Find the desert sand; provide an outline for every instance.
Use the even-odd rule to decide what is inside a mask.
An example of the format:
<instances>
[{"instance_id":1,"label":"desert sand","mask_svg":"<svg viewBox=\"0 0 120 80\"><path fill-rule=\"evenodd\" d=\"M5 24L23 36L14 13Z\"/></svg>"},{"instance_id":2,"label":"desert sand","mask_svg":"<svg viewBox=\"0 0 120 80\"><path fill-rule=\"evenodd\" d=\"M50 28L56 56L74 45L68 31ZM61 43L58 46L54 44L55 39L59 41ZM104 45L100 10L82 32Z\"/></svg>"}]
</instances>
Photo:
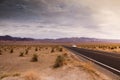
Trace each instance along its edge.
<instances>
[{"instance_id":1,"label":"desert sand","mask_svg":"<svg viewBox=\"0 0 120 80\"><path fill-rule=\"evenodd\" d=\"M105 75L97 70L90 62L84 62L76 57L74 54L61 46L55 45L1 45L0 48L0 54L1 52L0 59L0 79L3 80L114 80L109 76Z\"/></svg>"}]
</instances>

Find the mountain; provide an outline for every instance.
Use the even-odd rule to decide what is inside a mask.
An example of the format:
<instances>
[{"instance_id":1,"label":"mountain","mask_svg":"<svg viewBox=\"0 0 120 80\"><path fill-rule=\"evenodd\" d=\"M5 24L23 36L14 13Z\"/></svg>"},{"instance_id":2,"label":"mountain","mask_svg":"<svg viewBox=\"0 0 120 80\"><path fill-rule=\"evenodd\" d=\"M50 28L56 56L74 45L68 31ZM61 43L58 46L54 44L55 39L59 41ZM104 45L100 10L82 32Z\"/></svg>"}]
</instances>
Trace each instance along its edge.
<instances>
[{"instance_id":1,"label":"mountain","mask_svg":"<svg viewBox=\"0 0 120 80\"><path fill-rule=\"evenodd\" d=\"M3 36L0 36L0 40L9 41L33 41L35 39L30 38L26 38L14 37L7 35Z\"/></svg>"},{"instance_id":2,"label":"mountain","mask_svg":"<svg viewBox=\"0 0 120 80\"><path fill-rule=\"evenodd\" d=\"M111 42L120 43L120 40L108 39L102 39L92 38L82 37L78 38L80 37L65 38L51 39L38 39L28 38L14 37L7 35L3 36L0 36L0 41L33 41L46 42L53 42L60 43L58 42L67 43L73 43L86 42Z\"/></svg>"},{"instance_id":3,"label":"mountain","mask_svg":"<svg viewBox=\"0 0 120 80\"><path fill-rule=\"evenodd\" d=\"M72 38L64 38L56 39L55 42L71 42L76 43L89 42L107 42L120 43L120 40L110 39L100 39L94 38L80 37L81 38L75 37L77 38L74 37Z\"/></svg>"}]
</instances>

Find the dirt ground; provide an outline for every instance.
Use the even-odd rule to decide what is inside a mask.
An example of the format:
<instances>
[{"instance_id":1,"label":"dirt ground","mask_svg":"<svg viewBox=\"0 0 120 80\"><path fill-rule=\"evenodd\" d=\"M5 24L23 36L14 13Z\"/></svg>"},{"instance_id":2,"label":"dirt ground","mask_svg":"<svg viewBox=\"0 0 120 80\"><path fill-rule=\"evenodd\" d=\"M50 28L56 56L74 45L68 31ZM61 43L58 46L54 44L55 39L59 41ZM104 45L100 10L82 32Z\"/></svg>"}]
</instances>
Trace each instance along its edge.
<instances>
[{"instance_id":1,"label":"dirt ground","mask_svg":"<svg viewBox=\"0 0 120 80\"><path fill-rule=\"evenodd\" d=\"M115 80L110 77L99 72L97 70L91 63L87 63L79 60L73 55L72 56L72 52L69 51L61 46L53 45L1 45L0 48L0 80ZM33 57L36 58L38 59L34 61L33 61ZM35 54L38 57L34 57Z\"/></svg>"}]
</instances>

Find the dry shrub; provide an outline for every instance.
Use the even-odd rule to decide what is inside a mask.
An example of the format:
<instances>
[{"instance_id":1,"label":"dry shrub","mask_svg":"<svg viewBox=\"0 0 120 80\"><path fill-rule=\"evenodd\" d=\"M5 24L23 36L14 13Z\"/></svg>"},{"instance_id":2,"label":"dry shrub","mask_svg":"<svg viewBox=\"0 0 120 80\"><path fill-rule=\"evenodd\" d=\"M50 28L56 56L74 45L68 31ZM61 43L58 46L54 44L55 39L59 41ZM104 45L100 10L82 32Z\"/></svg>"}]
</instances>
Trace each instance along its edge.
<instances>
[{"instance_id":1,"label":"dry shrub","mask_svg":"<svg viewBox=\"0 0 120 80\"><path fill-rule=\"evenodd\" d=\"M72 62L71 58L72 60L71 55L70 57L68 53L63 53L62 55L58 55L55 61L55 65L54 63L53 68L57 68L61 67L65 65L72 64Z\"/></svg>"},{"instance_id":2,"label":"dry shrub","mask_svg":"<svg viewBox=\"0 0 120 80\"><path fill-rule=\"evenodd\" d=\"M92 71L93 72L95 70L93 64L92 66L92 62L85 62L87 63L83 62L80 62L80 65L85 69L91 72Z\"/></svg>"},{"instance_id":3,"label":"dry shrub","mask_svg":"<svg viewBox=\"0 0 120 80\"><path fill-rule=\"evenodd\" d=\"M0 55L2 55L2 51L0 49Z\"/></svg>"},{"instance_id":4,"label":"dry shrub","mask_svg":"<svg viewBox=\"0 0 120 80\"><path fill-rule=\"evenodd\" d=\"M62 52L63 50L64 49L60 48L59 51Z\"/></svg>"},{"instance_id":5,"label":"dry shrub","mask_svg":"<svg viewBox=\"0 0 120 80\"><path fill-rule=\"evenodd\" d=\"M27 80L41 80L37 73L38 72L30 71L28 73L27 71L24 75L24 79Z\"/></svg>"},{"instance_id":6,"label":"dry shrub","mask_svg":"<svg viewBox=\"0 0 120 80\"><path fill-rule=\"evenodd\" d=\"M13 53L15 51L12 49L11 48L10 53Z\"/></svg>"},{"instance_id":7,"label":"dry shrub","mask_svg":"<svg viewBox=\"0 0 120 80\"><path fill-rule=\"evenodd\" d=\"M29 51L27 49L25 52L26 56L27 55Z\"/></svg>"},{"instance_id":8,"label":"dry shrub","mask_svg":"<svg viewBox=\"0 0 120 80\"><path fill-rule=\"evenodd\" d=\"M18 73L15 73L11 76L15 77L16 76L20 76L22 74Z\"/></svg>"},{"instance_id":9,"label":"dry shrub","mask_svg":"<svg viewBox=\"0 0 120 80\"><path fill-rule=\"evenodd\" d=\"M60 56L57 56L55 63L53 67L56 68L63 66L65 59L63 55L58 55Z\"/></svg>"},{"instance_id":10,"label":"dry shrub","mask_svg":"<svg viewBox=\"0 0 120 80\"><path fill-rule=\"evenodd\" d=\"M0 80L2 79L10 76L9 74L4 74L0 75Z\"/></svg>"},{"instance_id":11,"label":"dry shrub","mask_svg":"<svg viewBox=\"0 0 120 80\"><path fill-rule=\"evenodd\" d=\"M37 62L38 60L38 55L37 54L33 54L31 61L32 62Z\"/></svg>"},{"instance_id":12,"label":"dry shrub","mask_svg":"<svg viewBox=\"0 0 120 80\"><path fill-rule=\"evenodd\" d=\"M38 51L38 48L35 48L35 51Z\"/></svg>"},{"instance_id":13,"label":"dry shrub","mask_svg":"<svg viewBox=\"0 0 120 80\"><path fill-rule=\"evenodd\" d=\"M55 52L54 49L55 48L52 48L51 53Z\"/></svg>"},{"instance_id":14,"label":"dry shrub","mask_svg":"<svg viewBox=\"0 0 120 80\"><path fill-rule=\"evenodd\" d=\"M2 73L4 74L0 75L0 80L7 77L14 77L22 75L19 73Z\"/></svg>"},{"instance_id":15,"label":"dry shrub","mask_svg":"<svg viewBox=\"0 0 120 80\"><path fill-rule=\"evenodd\" d=\"M22 51L19 55L20 57L24 57L24 53Z\"/></svg>"},{"instance_id":16,"label":"dry shrub","mask_svg":"<svg viewBox=\"0 0 120 80\"><path fill-rule=\"evenodd\" d=\"M66 53L62 54L67 57L69 55Z\"/></svg>"}]
</instances>

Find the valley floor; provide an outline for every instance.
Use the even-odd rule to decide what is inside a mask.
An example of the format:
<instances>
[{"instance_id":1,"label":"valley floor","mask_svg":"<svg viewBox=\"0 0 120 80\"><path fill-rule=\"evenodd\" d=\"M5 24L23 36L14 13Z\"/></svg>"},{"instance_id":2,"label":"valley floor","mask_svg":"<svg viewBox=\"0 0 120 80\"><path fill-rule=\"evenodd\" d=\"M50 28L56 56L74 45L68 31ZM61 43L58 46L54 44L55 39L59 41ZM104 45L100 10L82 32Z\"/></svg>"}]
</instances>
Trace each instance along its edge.
<instances>
[{"instance_id":1,"label":"valley floor","mask_svg":"<svg viewBox=\"0 0 120 80\"><path fill-rule=\"evenodd\" d=\"M83 62L82 60L78 60L75 55L72 55L73 53L64 48L60 46L48 46L50 45L44 46L25 46L27 45L23 46L24 45L20 46L0 46L0 54L1 52L0 59L0 80L113 80L115 79L109 76L103 74L105 73L103 73L99 72L92 64L93 63L87 62ZM36 61L32 61L34 55L37 55L37 59Z\"/></svg>"}]
</instances>

